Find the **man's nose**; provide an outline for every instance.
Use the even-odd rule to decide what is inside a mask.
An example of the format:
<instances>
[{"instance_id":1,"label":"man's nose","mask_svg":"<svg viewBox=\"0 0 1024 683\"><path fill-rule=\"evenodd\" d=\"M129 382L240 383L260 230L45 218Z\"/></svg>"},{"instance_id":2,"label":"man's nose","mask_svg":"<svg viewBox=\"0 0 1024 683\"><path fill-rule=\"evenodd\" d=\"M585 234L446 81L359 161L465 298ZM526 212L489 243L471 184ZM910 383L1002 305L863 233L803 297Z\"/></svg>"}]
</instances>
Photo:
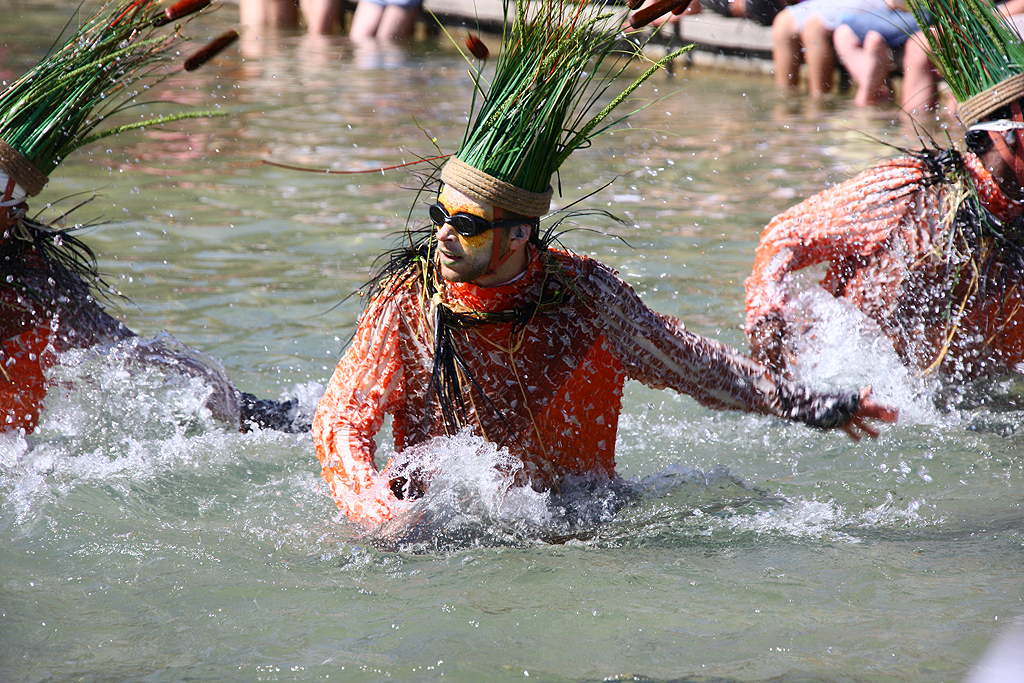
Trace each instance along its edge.
<instances>
[{"instance_id":1,"label":"man's nose","mask_svg":"<svg viewBox=\"0 0 1024 683\"><path fill-rule=\"evenodd\" d=\"M457 237L457 233L448 221L438 226L437 227L435 235L437 241L442 241L456 239Z\"/></svg>"}]
</instances>

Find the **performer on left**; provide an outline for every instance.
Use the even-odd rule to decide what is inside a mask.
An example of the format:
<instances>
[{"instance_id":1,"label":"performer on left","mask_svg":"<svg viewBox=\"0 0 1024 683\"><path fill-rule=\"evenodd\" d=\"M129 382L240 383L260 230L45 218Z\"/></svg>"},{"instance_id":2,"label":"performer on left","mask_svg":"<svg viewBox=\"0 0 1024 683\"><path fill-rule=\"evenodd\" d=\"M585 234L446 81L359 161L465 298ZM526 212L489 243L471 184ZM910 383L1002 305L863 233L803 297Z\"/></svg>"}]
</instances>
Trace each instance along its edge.
<instances>
[{"instance_id":1,"label":"performer on left","mask_svg":"<svg viewBox=\"0 0 1024 683\"><path fill-rule=\"evenodd\" d=\"M210 4L212 0L184 0L164 8L155 0L114 0L100 3L70 38L0 94L0 431L36 429L47 388L47 371L65 350L114 344L136 336L125 325L107 313L99 303L105 291L92 250L71 229L46 224L28 215L27 200L42 191L54 169L73 151L100 138L137 128L210 113L176 114L99 131L98 126L123 107L134 103L129 85L144 80L151 82L162 80L155 67L170 60L183 41L181 26ZM158 363L179 372L208 380L213 390L207 404L215 418L245 431L253 425L298 432L296 402L271 402L237 390L215 363L190 350L146 349L139 353L141 361ZM195 69L238 36L230 30L185 62L185 70Z\"/></svg>"}]
</instances>

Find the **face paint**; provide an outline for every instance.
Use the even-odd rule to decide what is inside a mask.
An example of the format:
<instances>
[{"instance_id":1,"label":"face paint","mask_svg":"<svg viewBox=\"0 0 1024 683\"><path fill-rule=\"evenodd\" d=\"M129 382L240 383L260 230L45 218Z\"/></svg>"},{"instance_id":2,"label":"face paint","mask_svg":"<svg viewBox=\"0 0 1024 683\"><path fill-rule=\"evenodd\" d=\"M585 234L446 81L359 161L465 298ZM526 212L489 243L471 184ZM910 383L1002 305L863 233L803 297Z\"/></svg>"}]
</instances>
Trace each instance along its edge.
<instances>
[{"instance_id":1,"label":"face paint","mask_svg":"<svg viewBox=\"0 0 1024 683\"><path fill-rule=\"evenodd\" d=\"M436 228L437 252L436 263L443 278L451 282L472 282L488 274L490 267L495 230L490 230L472 237L464 237L458 234L450 224L446 223ZM450 216L461 212L477 216L489 221L494 220L494 206L477 201L446 185L442 191L439 201Z\"/></svg>"}]
</instances>

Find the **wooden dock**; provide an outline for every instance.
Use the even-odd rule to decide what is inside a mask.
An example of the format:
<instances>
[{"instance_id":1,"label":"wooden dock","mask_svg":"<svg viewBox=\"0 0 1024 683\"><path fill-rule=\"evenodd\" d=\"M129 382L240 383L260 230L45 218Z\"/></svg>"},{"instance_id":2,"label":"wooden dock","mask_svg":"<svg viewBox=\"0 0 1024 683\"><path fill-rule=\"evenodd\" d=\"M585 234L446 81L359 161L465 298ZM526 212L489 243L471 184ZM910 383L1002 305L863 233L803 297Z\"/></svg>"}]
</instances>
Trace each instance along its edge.
<instances>
[{"instance_id":1,"label":"wooden dock","mask_svg":"<svg viewBox=\"0 0 1024 683\"><path fill-rule=\"evenodd\" d=\"M661 28L649 46L655 50L663 50L693 42L696 47L686 58L696 64L709 64L719 67L767 73L771 71L772 33L770 28L744 19L725 18L708 10L698 14L679 17L678 21ZM424 0L424 8L433 13L441 23L450 26L480 27L483 31L500 33L503 20L502 0Z\"/></svg>"}]
</instances>

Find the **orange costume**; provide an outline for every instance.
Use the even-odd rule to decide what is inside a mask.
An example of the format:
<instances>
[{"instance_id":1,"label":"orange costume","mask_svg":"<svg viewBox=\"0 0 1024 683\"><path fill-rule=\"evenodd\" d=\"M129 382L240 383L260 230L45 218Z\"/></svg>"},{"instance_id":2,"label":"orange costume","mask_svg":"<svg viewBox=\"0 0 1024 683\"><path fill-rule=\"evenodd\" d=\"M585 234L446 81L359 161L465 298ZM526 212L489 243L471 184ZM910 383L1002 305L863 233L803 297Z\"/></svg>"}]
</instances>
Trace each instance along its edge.
<instances>
[{"instance_id":1,"label":"orange costume","mask_svg":"<svg viewBox=\"0 0 1024 683\"><path fill-rule=\"evenodd\" d=\"M47 388L45 373L55 362L59 353L72 348L84 348L99 343L110 343L133 335L125 326L104 312L96 302L84 278L96 277L89 266L82 262L75 271L56 266L33 246L32 242L8 232L0 235L0 274L4 274L4 283L0 284L0 414L0 431L22 429L29 433L36 427L42 402ZM73 237L65 235L63 240L72 245L79 244ZM40 239L53 239L52 233Z\"/></svg>"},{"instance_id":2,"label":"orange costume","mask_svg":"<svg viewBox=\"0 0 1024 683\"><path fill-rule=\"evenodd\" d=\"M20 226L9 225L0 232L0 432L19 430L30 432L36 428L48 386L46 372L57 360L59 354L67 350L112 344L135 336L133 332L106 312L95 299L102 286L90 249L67 230L55 231L23 218ZM261 399L239 391L195 353L187 350L167 350L154 347L140 355L140 359L174 368L179 372L209 380L214 392L208 404L213 414L224 421L237 422L245 430L251 424L289 431L305 430L309 426L296 420L297 412L292 404Z\"/></svg>"},{"instance_id":3,"label":"orange costume","mask_svg":"<svg viewBox=\"0 0 1024 683\"><path fill-rule=\"evenodd\" d=\"M833 296L846 298L880 325L906 363L927 370L937 368L973 376L1003 371L1024 360L1024 311L1021 307L1020 274L1000 256L1000 248L1014 240L1020 245L1022 205L1006 197L974 154L931 150L889 160L776 216L762 233L752 274L746 281L746 328L755 356L781 366L785 360L780 348L786 334L783 312L788 293L786 278L792 272L826 261L830 264L822 285Z\"/></svg>"},{"instance_id":4,"label":"orange costume","mask_svg":"<svg viewBox=\"0 0 1024 683\"><path fill-rule=\"evenodd\" d=\"M627 376L656 388L673 388L712 408L744 410L801 420L815 427L844 425L859 405L858 395L818 395L770 374L762 365L718 342L688 332L679 320L651 311L615 272L590 258L550 249L542 251L530 246L530 268L512 283L486 289L470 283L441 282L442 305L475 312L524 311L516 321L484 323L455 331L457 350L463 361L462 396L472 430L523 459L522 482L548 489L566 475L592 473L611 479L615 472L614 448L624 382ZM313 420L313 437L322 472L340 509L352 519L375 525L392 517L409 503L396 499L393 483L374 466L375 437L387 414L392 414L396 452L447 432L441 411L429 395L435 355L430 308L417 268L387 282L362 314L353 342L338 365ZM534 306L552 292L565 293L551 306Z\"/></svg>"}]
</instances>

